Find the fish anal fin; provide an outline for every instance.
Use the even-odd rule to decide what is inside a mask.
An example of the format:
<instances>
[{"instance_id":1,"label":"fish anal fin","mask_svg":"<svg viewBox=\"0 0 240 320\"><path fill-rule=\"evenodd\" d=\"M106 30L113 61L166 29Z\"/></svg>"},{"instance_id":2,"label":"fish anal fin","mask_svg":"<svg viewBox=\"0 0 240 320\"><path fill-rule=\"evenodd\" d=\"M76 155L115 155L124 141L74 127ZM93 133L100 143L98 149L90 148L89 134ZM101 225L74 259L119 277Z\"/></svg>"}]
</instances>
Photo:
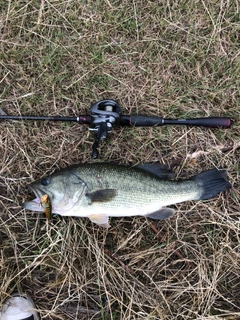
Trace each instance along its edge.
<instances>
[{"instance_id":1,"label":"fish anal fin","mask_svg":"<svg viewBox=\"0 0 240 320\"><path fill-rule=\"evenodd\" d=\"M98 190L91 193L87 193L86 195L91 201L92 202L107 202L112 200L117 194L117 190L115 189L100 189L102 190Z\"/></svg>"},{"instance_id":2,"label":"fish anal fin","mask_svg":"<svg viewBox=\"0 0 240 320\"><path fill-rule=\"evenodd\" d=\"M92 222L97 224L105 228L109 228L110 226L108 219L109 218L107 214L93 214L89 216L89 218Z\"/></svg>"},{"instance_id":3,"label":"fish anal fin","mask_svg":"<svg viewBox=\"0 0 240 320\"><path fill-rule=\"evenodd\" d=\"M162 208L156 211L146 215L146 217L156 220L163 220L167 219L171 217L175 214L175 210L173 208L163 207Z\"/></svg>"}]
</instances>

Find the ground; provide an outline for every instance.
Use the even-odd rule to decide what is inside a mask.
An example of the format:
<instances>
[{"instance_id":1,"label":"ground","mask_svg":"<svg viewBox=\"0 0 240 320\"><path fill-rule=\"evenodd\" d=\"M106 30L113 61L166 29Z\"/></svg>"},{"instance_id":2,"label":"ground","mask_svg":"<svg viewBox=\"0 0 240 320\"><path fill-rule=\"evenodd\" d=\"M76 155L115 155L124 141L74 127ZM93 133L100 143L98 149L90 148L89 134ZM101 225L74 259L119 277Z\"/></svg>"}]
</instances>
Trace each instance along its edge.
<instances>
[{"instance_id":1,"label":"ground","mask_svg":"<svg viewBox=\"0 0 240 320\"><path fill-rule=\"evenodd\" d=\"M91 159L93 136L86 126L68 122L0 121L0 280L1 284L0 305L9 294L17 290L29 293L35 301L42 319L228 319L240 319L240 251L239 238L240 220L239 216L240 102L240 53L239 49L240 9L237 1L145 1L141 0L123 1L100 0L96 1L58 0L7 1L0 0L0 41L1 49L0 108L9 115L48 115L75 116L87 114L92 103L104 99L116 99L121 107L122 113L177 118L220 116L228 117L235 121L230 129L176 126L141 128L114 128L109 138L100 144L100 159ZM204 170L223 167L227 169L232 188L210 200L183 203L176 206L176 215L167 221L151 221L141 217L113 218L109 230L102 229L86 219L55 216L49 223L42 214L25 210L20 205L31 196L27 184L71 163L106 161L124 164L163 163L172 168L176 179L187 178Z\"/></svg>"}]
</instances>

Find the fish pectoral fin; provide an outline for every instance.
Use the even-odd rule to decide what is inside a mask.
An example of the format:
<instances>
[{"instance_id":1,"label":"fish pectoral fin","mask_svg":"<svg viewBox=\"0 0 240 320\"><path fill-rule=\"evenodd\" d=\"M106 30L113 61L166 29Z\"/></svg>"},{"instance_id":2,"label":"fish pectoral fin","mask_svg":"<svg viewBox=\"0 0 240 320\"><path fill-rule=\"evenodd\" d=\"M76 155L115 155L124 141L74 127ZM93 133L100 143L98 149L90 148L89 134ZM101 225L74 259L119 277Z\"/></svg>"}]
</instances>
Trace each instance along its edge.
<instances>
[{"instance_id":1,"label":"fish pectoral fin","mask_svg":"<svg viewBox=\"0 0 240 320\"><path fill-rule=\"evenodd\" d=\"M167 219L171 217L175 214L176 211L172 208L164 207L160 209L159 210L146 215L146 217L156 220L163 220Z\"/></svg>"},{"instance_id":2,"label":"fish pectoral fin","mask_svg":"<svg viewBox=\"0 0 240 320\"><path fill-rule=\"evenodd\" d=\"M110 226L108 219L109 218L107 214L93 214L89 216L89 219L93 222L105 228L109 228Z\"/></svg>"},{"instance_id":3,"label":"fish pectoral fin","mask_svg":"<svg viewBox=\"0 0 240 320\"><path fill-rule=\"evenodd\" d=\"M86 195L91 201L92 202L107 202L112 200L117 194L117 190L115 189L101 189L103 190L98 190L91 193L87 193Z\"/></svg>"}]
</instances>

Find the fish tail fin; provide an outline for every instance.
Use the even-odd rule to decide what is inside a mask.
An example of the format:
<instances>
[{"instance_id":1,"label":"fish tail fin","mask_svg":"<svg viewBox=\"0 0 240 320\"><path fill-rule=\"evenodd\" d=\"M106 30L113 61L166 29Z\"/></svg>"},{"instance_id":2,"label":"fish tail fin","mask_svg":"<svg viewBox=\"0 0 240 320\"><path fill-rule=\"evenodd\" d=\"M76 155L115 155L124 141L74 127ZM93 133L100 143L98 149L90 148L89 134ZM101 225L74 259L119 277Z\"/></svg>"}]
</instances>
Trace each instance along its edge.
<instances>
[{"instance_id":1,"label":"fish tail fin","mask_svg":"<svg viewBox=\"0 0 240 320\"><path fill-rule=\"evenodd\" d=\"M209 199L215 196L219 193L228 189L232 187L230 182L226 179L228 179L226 170L222 169L218 170L219 169L212 169L203 172L193 177L193 181L194 179L198 184L202 190L202 193L198 200L204 200Z\"/></svg>"}]
</instances>

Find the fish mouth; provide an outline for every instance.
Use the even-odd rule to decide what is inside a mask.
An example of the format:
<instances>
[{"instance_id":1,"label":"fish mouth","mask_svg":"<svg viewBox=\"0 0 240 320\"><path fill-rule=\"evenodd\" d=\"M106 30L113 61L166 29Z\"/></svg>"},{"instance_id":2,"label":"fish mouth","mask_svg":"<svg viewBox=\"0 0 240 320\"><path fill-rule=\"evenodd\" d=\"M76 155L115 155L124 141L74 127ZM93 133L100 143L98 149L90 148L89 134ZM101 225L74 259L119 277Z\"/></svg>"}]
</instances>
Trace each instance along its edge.
<instances>
[{"instance_id":1,"label":"fish mouth","mask_svg":"<svg viewBox=\"0 0 240 320\"><path fill-rule=\"evenodd\" d=\"M50 198L50 200L52 195L50 193L43 190L39 188L34 187L30 185L29 184L29 189L33 192L36 197L35 199L28 201L23 203L23 208L27 209L28 210L40 212L44 212L44 208L42 207L41 200L42 196L47 194Z\"/></svg>"}]
</instances>

